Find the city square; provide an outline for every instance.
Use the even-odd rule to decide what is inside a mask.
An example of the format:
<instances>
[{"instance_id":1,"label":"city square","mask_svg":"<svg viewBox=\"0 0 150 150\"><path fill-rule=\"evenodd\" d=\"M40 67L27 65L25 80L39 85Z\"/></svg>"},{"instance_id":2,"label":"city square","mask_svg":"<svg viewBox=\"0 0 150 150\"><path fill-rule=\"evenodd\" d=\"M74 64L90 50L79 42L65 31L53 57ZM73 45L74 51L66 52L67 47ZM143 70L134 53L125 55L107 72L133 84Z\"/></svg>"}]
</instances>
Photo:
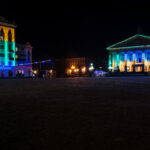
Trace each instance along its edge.
<instances>
[{"instance_id":1,"label":"city square","mask_svg":"<svg viewBox=\"0 0 150 150\"><path fill-rule=\"evenodd\" d=\"M150 95L149 91L150 85L150 77L118 77L96 78L82 78L69 78L45 79L8 79L0 80L0 104L0 128L1 138L0 136L1 146L5 149L20 149L24 150L29 149L49 149L52 147L55 149L77 150L75 149L99 149L100 146L103 149L127 149L131 148L136 149L142 149L144 143L145 149L149 149L149 128L150 124L149 120L150 106L150 101L149 103Z\"/></svg>"}]
</instances>

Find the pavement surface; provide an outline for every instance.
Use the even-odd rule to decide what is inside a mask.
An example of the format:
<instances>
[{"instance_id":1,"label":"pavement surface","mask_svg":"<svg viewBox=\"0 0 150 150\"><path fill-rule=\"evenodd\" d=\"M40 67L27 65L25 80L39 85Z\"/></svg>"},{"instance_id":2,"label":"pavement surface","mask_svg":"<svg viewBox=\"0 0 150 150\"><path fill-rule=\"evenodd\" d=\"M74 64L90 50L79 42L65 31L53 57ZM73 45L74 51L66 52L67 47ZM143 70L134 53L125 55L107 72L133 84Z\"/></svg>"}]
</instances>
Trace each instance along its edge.
<instances>
[{"instance_id":1,"label":"pavement surface","mask_svg":"<svg viewBox=\"0 0 150 150\"><path fill-rule=\"evenodd\" d=\"M45 79L8 79L0 80L0 150L104 150L128 150L130 149L135 150L139 149L144 150L150 150L150 77L110 77L108 78L79 78L57 79L43 80Z\"/></svg>"}]
</instances>

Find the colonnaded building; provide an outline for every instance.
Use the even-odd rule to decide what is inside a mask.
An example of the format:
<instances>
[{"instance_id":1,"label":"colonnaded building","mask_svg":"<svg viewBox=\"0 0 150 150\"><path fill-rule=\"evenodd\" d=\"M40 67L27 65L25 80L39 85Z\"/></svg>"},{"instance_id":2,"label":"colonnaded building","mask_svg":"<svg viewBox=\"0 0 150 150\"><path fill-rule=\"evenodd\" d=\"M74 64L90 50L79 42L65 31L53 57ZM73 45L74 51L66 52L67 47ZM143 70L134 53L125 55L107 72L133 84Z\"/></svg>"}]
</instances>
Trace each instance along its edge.
<instances>
[{"instance_id":1,"label":"colonnaded building","mask_svg":"<svg viewBox=\"0 0 150 150\"><path fill-rule=\"evenodd\" d=\"M108 67L109 71L114 72L150 72L150 36L140 35L142 34L137 34L133 36L120 42L115 44L108 47L107 48L107 49L109 53L108 63Z\"/></svg>"},{"instance_id":2,"label":"colonnaded building","mask_svg":"<svg viewBox=\"0 0 150 150\"><path fill-rule=\"evenodd\" d=\"M11 77L22 76L27 77L32 75L32 64L31 66L32 58L32 48L30 44L28 43L24 45L16 44L15 35L15 30L17 26L13 23L9 22L8 20L3 17L0 17L0 77Z\"/></svg>"}]
</instances>

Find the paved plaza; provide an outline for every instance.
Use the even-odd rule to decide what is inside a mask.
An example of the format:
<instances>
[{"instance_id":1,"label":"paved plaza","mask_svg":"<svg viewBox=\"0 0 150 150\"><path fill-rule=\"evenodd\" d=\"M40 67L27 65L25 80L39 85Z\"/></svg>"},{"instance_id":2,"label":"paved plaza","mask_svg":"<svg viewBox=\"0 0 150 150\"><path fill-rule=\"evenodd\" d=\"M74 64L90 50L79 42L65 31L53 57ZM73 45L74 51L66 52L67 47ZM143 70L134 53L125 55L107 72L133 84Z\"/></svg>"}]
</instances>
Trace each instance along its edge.
<instances>
[{"instance_id":1,"label":"paved plaza","mask_svg":"<svg viewBox=\"0 0 150 150\"><path fill-rule=\"evenodd\" d=\"M47 80L41 79L14 79L10 80L8 79L0 80L0 150L50 150L99 150L103 149L108 150L126 150L130 149L134 150L141 149L150 149L149 139L150 139L150 77L112 77L108 78L81 78L51 79Z\"/></svg>"}]
</instances>

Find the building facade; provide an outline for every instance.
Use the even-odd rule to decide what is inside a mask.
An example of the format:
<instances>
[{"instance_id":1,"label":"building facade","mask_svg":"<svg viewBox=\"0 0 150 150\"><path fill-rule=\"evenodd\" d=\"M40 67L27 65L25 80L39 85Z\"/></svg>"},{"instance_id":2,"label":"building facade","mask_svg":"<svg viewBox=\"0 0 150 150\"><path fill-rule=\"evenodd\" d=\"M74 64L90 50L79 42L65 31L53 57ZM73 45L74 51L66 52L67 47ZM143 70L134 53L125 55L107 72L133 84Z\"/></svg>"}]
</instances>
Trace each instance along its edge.
<instances>
[{"instance_id":1,"label":"building facade","mask_svg":"<svg viewBox=\"0 0 150 150\"><path fill-rule=\"evenodd\" d=\"M14 76L15 74L15 31L16 25L13 24L9 22L5 18L1 17L0 18L0 77L10 76Z\"/></svg>"},{"instance_id":2,"label":"building facade","mask_svg":"<svg viewBox=\"0 0 150 150\"><path fill-rule=\"evenodd\" d=\"M7 77L16 77L16 75L20 69L25 70L21 72L27 72L26 70L31 71L32 69L32 65L24 67L19 67L20 65L24 66L23 64L27 63L32 62L32 47L28 45L20 46L21 45L16 46L15 35L15 30L17 26L13 23L10 22L6 19L2 17L0 17L0 78ZM24 48L24 53L20 50L23 46ZM30 53L30 57L29 59L28 53ZM27 76L27 74L23 74L26 76ZM18 52L16 51L18 48Z\"/></svg>"},{"instance_id":3,"label":"building facade","mask_svg":"<svg viewBox=\"0 0 150 150\"><path fill-rule=\"evenodd\" d=\"M120 42L115 44L108 47L107 48L109 54L108 59L108 68L110 72L150 72L150 36L140 35L141 34L137 34L133 36Z\"/></svg>"},{"instance_id":4,"label":"building facade","mask_svg":"<svg viewBox=\"0 0 150 150\"><path fill-rule=\"evenodd\" d=\"M16 77L31 77L32 75L32 45L31 47L30 43L25 43L27 44L22 45L24 44L16 44L15 57L16 55L16 64L15 69L16 73Z\"/></svg>"},{"instance_id":5,"label":"building facade","mask_svg":"<svg viewBox=\"0 0 150 150\"><path fill-rule=\"evenodd\" d=\"M82 76L87 77L85 76L90 76L90 75L94 70L94 68L93 59L88 58L84 57L80 57L78 58L71 58L57 59L53 61L53 69L54 69L56 73L56 77L77 77Z\"/></svg>"}]
</instances>

